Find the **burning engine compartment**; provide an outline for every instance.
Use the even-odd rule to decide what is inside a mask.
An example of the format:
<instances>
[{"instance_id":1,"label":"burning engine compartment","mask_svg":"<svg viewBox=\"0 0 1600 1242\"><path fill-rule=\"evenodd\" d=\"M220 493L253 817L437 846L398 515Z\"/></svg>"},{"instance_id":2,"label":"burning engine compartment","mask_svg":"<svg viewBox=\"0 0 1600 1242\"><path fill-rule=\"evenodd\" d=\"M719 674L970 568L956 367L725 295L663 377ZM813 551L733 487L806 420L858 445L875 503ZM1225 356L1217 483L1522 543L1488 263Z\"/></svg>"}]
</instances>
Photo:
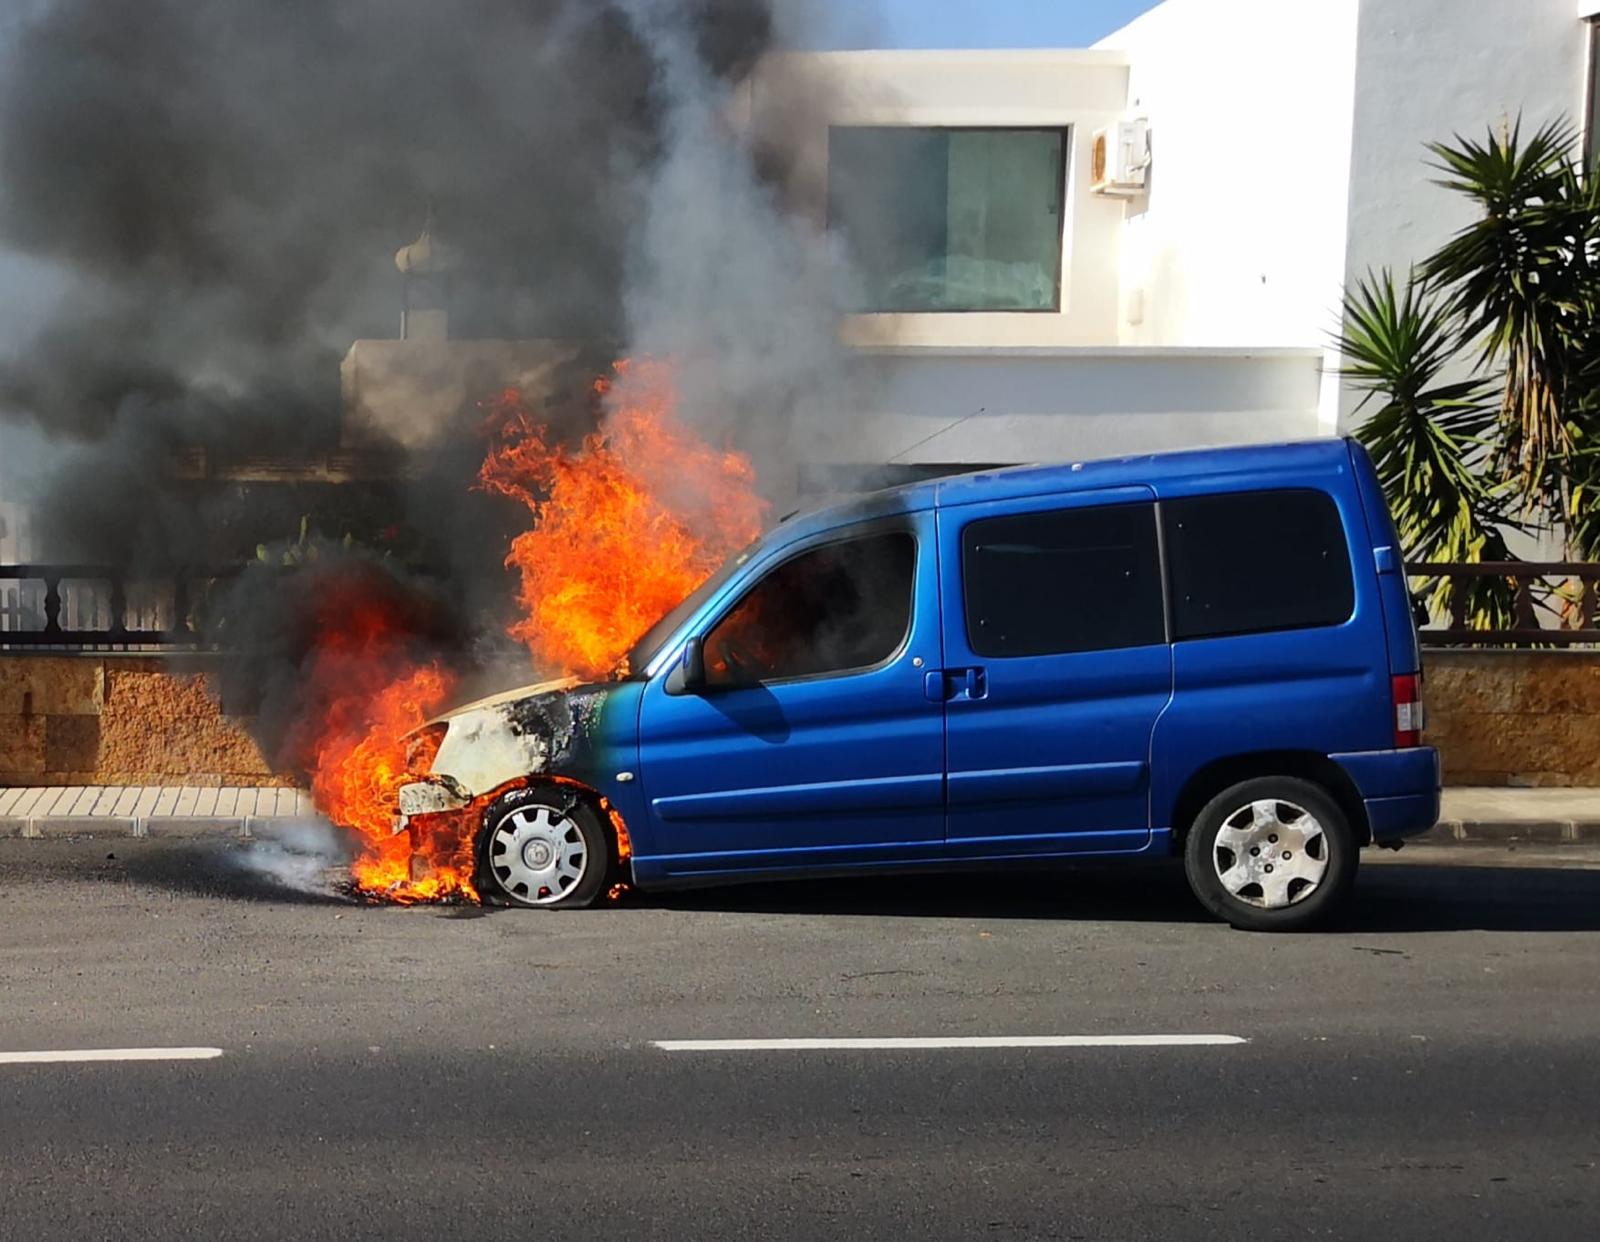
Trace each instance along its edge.
<instances>
[{"instance_id":1,"label":"burning engine compartment","mask_svg":"<svg viewBox=\"0 0 1600 1242\"><path fill-rule=\"evenodd\" d=\"M355 599L314 638L306 667L313 683L341 688L296 722L295 734L319 812L360 836L361 852L351 868L354 889L368 899L401 903L480 900L475 845L485 809L509 791L536 783L572 791L606 816L622 857L628 852L626 826L586 780L596 766L596 734L611 688L601 679L627 676L627 650L650 626L760 533L767 511L748 457L710 446L679 418L669 366L623 362L596 383L596 396L617 401L609 418L574 448L550 443L547 428L519 394L507 391L486 404L487 451L477 485L525 505L530 525L513 540L505 564L519 584L508 635L527 647L529 668L552 678L446 711L464 681L448 656L424 656L405 617L368 599Z\"/></svg>"}]
</instances>

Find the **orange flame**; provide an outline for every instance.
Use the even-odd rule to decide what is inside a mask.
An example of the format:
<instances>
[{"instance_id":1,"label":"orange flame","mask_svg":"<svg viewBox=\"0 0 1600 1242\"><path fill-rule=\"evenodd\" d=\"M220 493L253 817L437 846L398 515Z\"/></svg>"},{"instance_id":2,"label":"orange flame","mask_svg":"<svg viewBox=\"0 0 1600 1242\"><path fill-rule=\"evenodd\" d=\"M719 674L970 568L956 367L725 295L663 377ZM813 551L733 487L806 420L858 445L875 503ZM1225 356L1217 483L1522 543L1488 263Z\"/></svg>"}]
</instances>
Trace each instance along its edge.
<instances>
[{"instance_id":1,"label":"orange flame","mask_svg":"<svg viewBox=\"0 0 1600 1242\"><path fill-rule=\"evenodd\" d=\"M618 364L615 378L596 382L599 395L621 397L605 423L575 450L550 443L548 431L515 390L488 403L491 446L478 478L482 489L521 501L529 509L532 527L515 538L506 564L518 573L521 614L508 631L527 646L537 669L551 675L596 679L618 671L632 642L709 576L724 559L759 535L765 514L748 458L711 447L681 422L665 367ZM453 815L419 817L408 834L392 835L398 788L428 770L438 737L408 752L405 737L441 709L456 689L455 678L440 663L416 660L380 608L345 608L321 640L307 674L327 699L311 729L312 796L325 816L360 833L364 848L351 870L357 888L372 897L403 903L461 899L475 901L473 846L482 800ZM623 860L632 852L625 826L607 804Z\"/></svg>"},{"instance_id":2,"label":"orange flame","mask_svg":"<svg viewBox=\"0 0 1600 1242\"><path fill-rule=\"evenodd\" d=\"M598 393L625 395L600 430L587 437L576 451L547 445L547 431L513 391L490 403L495 440L479 475L481 487L525 503L534 525L514 540L506 565L519 573L521 617L508 631L528 647L536 667L549 674L598 679L619 671L629 647L657 620L690 593L730 555L759 535L765 515L748 457L712 447L680 421L667 369L659 363L616 365L617 381L599 380Z\"/></svg>"},{"instance_id":3,"label":"orange flame","mask_svg":"<svg viewBox=\"0 0 1600 1242\"><path fill-rule=\"evenodd\" d=\"M470 859L464 869L453 856L430 860L433 874L413 882L411 842L392 836L397 789L426 765L432 756L409 754L405 736L436 712L455 690L455 678L438 663L417 661L402 621L377 599L350 599L360 586L347 583L332 596L343 608L325 608L324 625L306 671L320 698L317 721L300 747L313 773L312 796L322 814L357 833L362 850L352 866L352 878L360 890L401 902L435 900L458 894L473 899ZM396 678L396 666L406 670Z\"/></svg>"}]
</instances>

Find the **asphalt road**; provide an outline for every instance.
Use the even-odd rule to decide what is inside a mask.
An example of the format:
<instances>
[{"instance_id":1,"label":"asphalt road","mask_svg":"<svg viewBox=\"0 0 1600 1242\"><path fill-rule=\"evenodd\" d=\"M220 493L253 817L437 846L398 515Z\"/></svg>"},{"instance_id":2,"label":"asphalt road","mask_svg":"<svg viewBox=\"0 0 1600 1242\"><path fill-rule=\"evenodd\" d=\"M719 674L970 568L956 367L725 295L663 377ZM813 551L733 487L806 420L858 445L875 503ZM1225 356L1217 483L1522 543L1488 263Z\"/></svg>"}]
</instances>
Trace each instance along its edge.
<instances>
[{"instance_id":1,"label":"asphalt road","mask_svg":"<svg viewBox=\"0 0 1600 1242\"><path fill-rule=\"evenodd\" d=\"M1347 925L1315 936L1251 936L1203 921L1172 868L838 883L697 893L582 914L372 909L283 889L243 867L244 847L0 841L0 1051L204 1046L223 1050L208 1061L0 1066L0 1238L795 1238L1367 1238L1572 1239L1600 1237L1600 851L1411 850L1365 867ZM1228 1034L1249 1041L1231 1046L669 1052L658 1039Z\"/></svg>"}]
</instances>

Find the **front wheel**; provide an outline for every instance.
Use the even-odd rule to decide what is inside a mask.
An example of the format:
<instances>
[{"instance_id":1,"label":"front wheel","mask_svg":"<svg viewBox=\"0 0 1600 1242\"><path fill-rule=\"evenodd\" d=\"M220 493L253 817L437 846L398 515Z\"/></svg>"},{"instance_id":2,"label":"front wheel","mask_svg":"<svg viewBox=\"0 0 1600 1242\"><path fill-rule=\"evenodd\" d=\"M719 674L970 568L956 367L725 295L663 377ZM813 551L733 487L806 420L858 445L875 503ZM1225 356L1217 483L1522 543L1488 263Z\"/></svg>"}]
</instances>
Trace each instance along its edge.
<instances>
[{"instance_id":1,"label":"front wheel","mask_svg":"<svg viewBox=\"0 0 1600 1242\"><path fill-rule=\"evenodd\" d=\"M1196 896L1208 909L1237 929L1265 931L1304 931L1327 919L1348 898L1355 879L1359 849L1345 814L1321 787L1297 778L1269 777L1240 782L1217 796L1200 812L1186 840L1185 863L1189 883Z\"/></svg>"},{"instance_id":2,"label":"front wheel","mask_svg":"<svg viewBox=\"0 0 1600 1242\"><path fill-rule=\"evenodd\" d=\"M486 810L478 844L478 891L487 898L498 898L517 906L551 909L580 909L592 905L602 891L611 868L611 842L596 813L586 803L554 788L531 788L509 792Z\"/></svg>"}]
</instances>

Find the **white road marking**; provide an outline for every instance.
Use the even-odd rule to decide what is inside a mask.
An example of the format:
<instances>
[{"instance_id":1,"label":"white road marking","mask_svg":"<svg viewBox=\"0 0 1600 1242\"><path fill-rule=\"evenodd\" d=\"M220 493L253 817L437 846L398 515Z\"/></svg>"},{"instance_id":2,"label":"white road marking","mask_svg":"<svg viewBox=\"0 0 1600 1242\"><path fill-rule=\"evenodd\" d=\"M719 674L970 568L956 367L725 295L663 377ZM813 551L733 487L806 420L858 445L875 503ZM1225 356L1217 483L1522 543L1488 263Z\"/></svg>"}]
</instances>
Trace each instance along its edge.
<instances>
[{"instance_id":1,"label":"white road marking","mask_svg":"<svg viewBox=\"0 0 1600 1242\"><path fill-rule=\"evenodd\" d=\"M201 1060L215 1059L223 1055L222 1048L206 1047L175 1047L171 1048L141 1048L0 1052L0 1064L35 1064Z\"/></svg>"},{"instance_id":2,"label":"white road marking","mask_svg":"<svg viewBox=\"0 0 1600 1242\"><path fill-rule=\"evenodd\" d=\"M922 1050L1044 1048L1159 1047L1189 1047L1239 1045L1249 1041L1241 1037L1221 1034L1174 1034L1170 1035L943 1037L917 1038L822 1038L674 1040L651 1041L655 1048L670 1052L856 1050Z\"/></svg>"}]
</instances>

